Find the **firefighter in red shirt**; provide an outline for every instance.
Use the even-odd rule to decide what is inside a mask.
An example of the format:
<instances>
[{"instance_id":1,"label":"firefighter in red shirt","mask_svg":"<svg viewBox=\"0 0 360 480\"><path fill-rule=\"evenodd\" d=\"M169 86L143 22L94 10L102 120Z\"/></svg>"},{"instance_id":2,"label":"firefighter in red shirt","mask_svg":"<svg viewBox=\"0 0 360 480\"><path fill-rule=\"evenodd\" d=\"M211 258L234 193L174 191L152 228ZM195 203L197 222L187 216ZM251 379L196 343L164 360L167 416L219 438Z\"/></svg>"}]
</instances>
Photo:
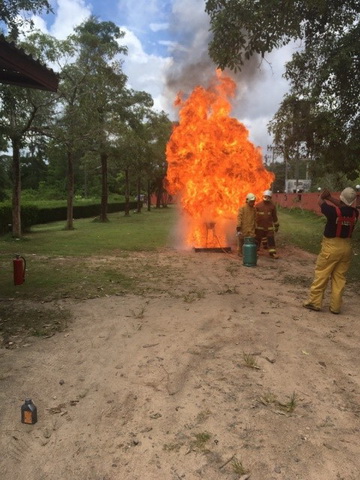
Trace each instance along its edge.
<instances>
[{"instance_id":1,"label":"firefighter in red shirt","mask_svg":"<svg viewBox=\"0 0 360 480\"><path fill-rule=\"evenodd\" d=\"M265 249L268 249L269 255L275 259L279 258L276 252L275 239L275 233L278 232L279 226L276 207L271 200L272 196L272 192L269 190L265 190L263 194L263 201L255 205L256 215L256 239L259 250L261 246Z\"/></svg>"},{"instance_id":2,"label":"firefighter in red shirt","mask_svg":"<svg viewBox=\"0 0 360 480\"><path fill-rule=\"evenodd\" d=\"M310 288L310 292L308 300L304 305L305 308L316 311L321 309L325 290L331 277L331 287L330 312L336 314L340 313L342 302L342 297L346 282L346 274L350 266L352 252L351 237L360 212L352 206L356 199L356 193L353 188L347 187L340 193L340 200L333 198L328 190L323 191L319 198L319 204L321 208L321 212L325 215L327 222L325 226L321 249L316 262L314 279Z\"/></svg>"}]
</instances>

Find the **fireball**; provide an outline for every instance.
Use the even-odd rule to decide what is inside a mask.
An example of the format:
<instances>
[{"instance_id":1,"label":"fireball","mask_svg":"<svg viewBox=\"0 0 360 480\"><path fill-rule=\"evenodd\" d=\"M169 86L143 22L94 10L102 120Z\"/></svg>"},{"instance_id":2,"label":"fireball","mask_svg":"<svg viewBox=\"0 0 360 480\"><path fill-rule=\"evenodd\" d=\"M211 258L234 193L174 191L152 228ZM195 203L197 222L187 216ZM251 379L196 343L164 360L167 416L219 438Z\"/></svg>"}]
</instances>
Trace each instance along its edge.
<instances>
[{"instance_id":1,"label":"fireball","mask_svg":"<svg viewBox=\"0 0 360 480\"><path fill-rule=\"evenodd\" d=\"M179 93L175 103L179 109L179 122L174 128L166 149L168 168L166 182L166 189L171 195L176 195L185 218L184 240L186 245L196 247L224 247L228 242L229 224L234 227L238 209L244 202L247 193L252 192L259 198L263 191L269 188L275 175L265 169L260 148L255 147L249 140L249 133L245 126L235 118L230 117L231 107L230 99L235 96L236 84L232 79L218 70L212 85L208 89L198 85L186 100Z\"/></svg>"}]
</instances>

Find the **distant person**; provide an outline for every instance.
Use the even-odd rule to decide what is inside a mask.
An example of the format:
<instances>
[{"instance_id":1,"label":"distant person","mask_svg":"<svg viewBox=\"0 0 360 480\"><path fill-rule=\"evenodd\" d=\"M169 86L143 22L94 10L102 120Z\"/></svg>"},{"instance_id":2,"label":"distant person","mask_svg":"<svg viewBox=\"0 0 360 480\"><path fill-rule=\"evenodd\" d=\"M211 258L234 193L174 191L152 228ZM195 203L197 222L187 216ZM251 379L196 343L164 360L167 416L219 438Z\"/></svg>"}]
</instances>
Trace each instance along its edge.
<instances>
[{"instance_id":1,"label":"distant person","mask_svg":"<svg viewBox=\"0 0 360 480\"><path fill-rule=\"evenodd\" d=\"M272 192L266 189L263 193L263 200L255 205L256 217L256 239L258 246L258 250L262 247L269 252L270 257L275 259L279 258L276 251L275 240L275 233L278 233L279 225L277 214L277 210L275 205L272 201Z\"/></svg>"},{"instance_id":2,"label":"distant person","mask_svg":"<svg viewBox=\"0 0 360 480\"><path fill-rule=\"evenodd\" d=\"M325 290L329 280L331 277L331 287L330 312L335 314L339 314L341 309L343 292L346 284L346 274L350 266L352 252L351 237L359 215L358 210L352 206L356 199L356 193L353 188L347 187L340 193L340 200L333 198L328 190L324 190L320 195L318 202L321 208L321 212L325 215L327 222L325 226L321 249L316 262L314 279L311 286L308 300L304 305L305 308L316 311L321 309Z\"/></svg>"},{"instance_id":3,"label":"distant person","mask_svg":"<svg viewBox=\"0 0 360 480\"><path fill-rule=\"evenodd\" d=\"M237 226L236 228L238 240L238 254L241 256L245 237L255 238L255 211L254 204L255 206L256 196L252 193L248 193L246 196L246 202L243 206L239 208L238 212L237 221Z\"/></svg>"}]
</instances>

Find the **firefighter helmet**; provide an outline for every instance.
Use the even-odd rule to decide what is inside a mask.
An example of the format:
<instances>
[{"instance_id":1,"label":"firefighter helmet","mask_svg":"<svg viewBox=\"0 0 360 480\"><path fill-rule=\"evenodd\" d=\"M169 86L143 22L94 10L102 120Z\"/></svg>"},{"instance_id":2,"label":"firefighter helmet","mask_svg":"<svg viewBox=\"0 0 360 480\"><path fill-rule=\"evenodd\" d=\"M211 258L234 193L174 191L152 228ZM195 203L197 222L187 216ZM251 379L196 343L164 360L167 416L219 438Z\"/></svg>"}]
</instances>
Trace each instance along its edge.
<instances>
[{"instance_id":1,"label":"firefighter helmet","mask_svg":"<svg viewBox=\"0 0 360 480\"><path fill-rule=\"evenodd\" d=\"M248 193L246 196L246 202L253 201L257 200L256 199L256 196L252 193Z\"/></svg>"},{"instance_id":2,"label":"firefighter helmet","mask_svg":"<svg viewBox=\"0 0 360 480\"><path fill-rule=\"evenodd\" d=\"M349 187L347 187L341 192L340 196L340 200L345 204L349 206L351 206L354 202L356 198L356 192L353 188Z\"/></svg>"},{"instance_id":3,"label":"firefighter helmet","mask_svg":"<svg viewBox=\"0 0 360 480\"><path fill-rule=\"evenodd\" d=\"M263 196L267 196L272 197L272 191L270 190L266 190L263 192Z\"/></svg>"}]
</instances>

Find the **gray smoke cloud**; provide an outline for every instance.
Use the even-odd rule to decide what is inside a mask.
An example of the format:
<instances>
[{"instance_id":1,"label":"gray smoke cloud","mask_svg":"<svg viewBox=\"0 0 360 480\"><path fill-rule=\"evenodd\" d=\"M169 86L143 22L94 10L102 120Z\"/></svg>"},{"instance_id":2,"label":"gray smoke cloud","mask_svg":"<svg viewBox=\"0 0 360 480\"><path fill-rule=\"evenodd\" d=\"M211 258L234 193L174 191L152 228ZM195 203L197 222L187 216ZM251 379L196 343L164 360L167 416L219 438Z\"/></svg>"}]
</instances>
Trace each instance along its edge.
<instances>
[{"instance_id":1,"label":"gray smoke cloud","mask_svg":"<svg viewBox=\"0 0 360 480\"><path fill-rule=\"evenodd\" d=\"M177 115L177 111L173 107L173 102L180 91L187 97L198 84L207 89L215 74L216 66L209 56L208 45L211 37L209 16L205 12L205 2L201 0L175 0L170 25L172 35L176 40L172 46L171 55L173 60L166 73L165 95L169 103L167 109ZM275 53L269 55L266 61L255 55L245 63L240 73L235 73L226 69L224 73L228 75L236 82L237 88L236 96L232 102L233 109L231 115L244 123L250 131L250 137L255 144L261 146L264 153L271 140L267 132L267 124L275 113L287 88L287 83L282 77L285 59L288 53L280 55Z\"/></svg>"},{"instance_id":2,"label":"gray smoke cloud","mask_svg":"<svg viewBox=\"0 0 360 480\"><path fill-rule=\"evenodd\" d=\"M208 47L211 37L209 16L204 11L205 5L203 1L199 0L192 0L190 11L182 1L181 8L176 6L177 2L175 2L170 27L173 37L179 40L174 45L171 54L173 58L173 64L167 73L166 86L168 93L175 97L180 90L185 94L189 94L196 86L200 85L207 88L215 74L216 66L210 57L208 51ZM260 57L254 56L246 63L241 71L236 74L228 69L224 72L231 77L236 83L238 87L238 92L236 103L241 103L243 93L248 89L249 85L261 80L264 75L260 68Z\"/></svg>"}]
</instances>

